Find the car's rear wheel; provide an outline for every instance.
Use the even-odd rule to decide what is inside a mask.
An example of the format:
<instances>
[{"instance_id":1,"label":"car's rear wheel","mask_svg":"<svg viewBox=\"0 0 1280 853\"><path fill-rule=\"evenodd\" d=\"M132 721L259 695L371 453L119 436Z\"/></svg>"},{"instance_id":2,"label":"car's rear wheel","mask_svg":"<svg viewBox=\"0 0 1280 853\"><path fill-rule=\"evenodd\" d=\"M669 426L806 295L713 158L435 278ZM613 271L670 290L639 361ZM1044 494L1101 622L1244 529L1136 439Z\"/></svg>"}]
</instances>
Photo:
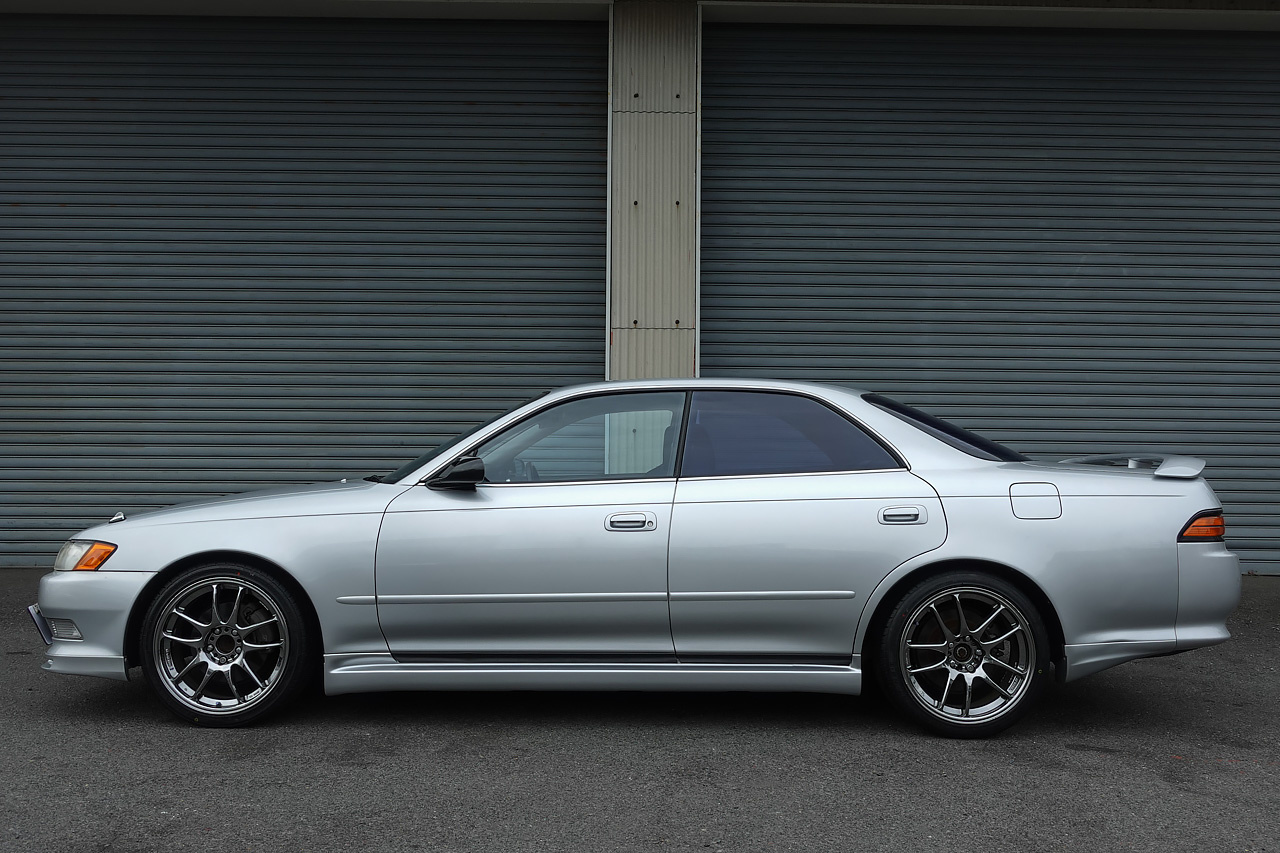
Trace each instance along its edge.
<instances>
[{"instance_id":1,"label":"car's rear wheel","mask_svg":"<svg viewBox=\"0 0 1280 853\"><path fill-rule=\"evenodd\" d=\"M951 572L925 580L906 593L891 611L878 647L877 671L883 690L896 707L924 726L945 736L973 738L992 735L1012 725L1029 709L1047 682L1050 651L1044 622L1033 603L1013 585L997 577L977 572Z\"/></svg>"},{"instance_id":2,"label":"car's rear wheel","mask_svg":"<svg viewBox=\"0 0 1280 853\"><path fill-rule=\"evenodd\" d=\"M141 655L145 676L161 700L175 715L195 724L214 727L240 726L259 720L294 698L307 681L311 639L305 618L290 592L269 574L249 566L223 563L185 571L164 587L150 605L142 628Z\"/></svg>"}]
</instances>

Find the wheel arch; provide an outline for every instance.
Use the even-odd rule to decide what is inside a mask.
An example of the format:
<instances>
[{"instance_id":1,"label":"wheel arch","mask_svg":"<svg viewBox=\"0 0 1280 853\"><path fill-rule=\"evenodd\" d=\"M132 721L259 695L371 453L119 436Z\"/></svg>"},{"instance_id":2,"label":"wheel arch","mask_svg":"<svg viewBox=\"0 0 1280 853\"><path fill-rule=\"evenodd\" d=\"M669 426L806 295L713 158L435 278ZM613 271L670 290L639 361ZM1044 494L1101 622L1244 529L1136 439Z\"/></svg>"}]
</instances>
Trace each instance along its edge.
<instances>
[{"instance_id":1,"label":"wheel arch","mask_svg":"<svg viewBox=\"0 0 1280 853\"><path fill-rule=\"evenodd\" d=\"M133 603L125 627L124 648L127 668L141 664L141 631L146 612L163 587L184 571L220 562L240 563L264 572L280 583L294 596L312 634L317 640L316 646L323 656L323 635L315 607L304 587L285 569L276 563L257 554L227 549L200 552L180 558L157 572L146 584Z\"/></svg>"},{"instance_id":2,"label":"wheel arch","mask_svg":"<svg viewBox=\"0 0 1280 853\"><path fill-rule=\"evenodd\" d=\"M865 626L857 638L857 649L861 654L865 682L869 666L873 657L868 651L868 643L875 642L882 632L894 606L910 588L929 578L951 571L974 571L987 573L1000 578L1011 584L1030 599L1044 620L1051 647L1051 657L1059 671L1057 675L1061 679L1065 640L1060 618L1051 600L1031 577L1013 567L992 561L969 558L957 558L938 561L917 567L896 580L880 595L870 619L864 620Z\"/></svg>"}]
</instances>

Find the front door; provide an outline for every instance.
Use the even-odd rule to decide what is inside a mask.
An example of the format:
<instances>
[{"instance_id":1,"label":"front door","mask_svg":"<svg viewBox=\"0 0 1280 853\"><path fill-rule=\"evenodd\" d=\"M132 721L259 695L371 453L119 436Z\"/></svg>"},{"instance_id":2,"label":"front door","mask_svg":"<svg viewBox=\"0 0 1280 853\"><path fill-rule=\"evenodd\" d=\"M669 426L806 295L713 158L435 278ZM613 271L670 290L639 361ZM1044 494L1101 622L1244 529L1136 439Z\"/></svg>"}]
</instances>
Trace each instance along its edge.
<instances>
[{"instance_id":1,"label":"front door","mask_svg":"<svg viewBox=\"0 0 1280 853\"><path fill-rule=\"evenodd\" d=\"M422 485L407 491L389 505L379 538L376 571L379 620L392 651L399 659L512 660L612 658L669 659L673 654L666 589L667 546L674 493L675 447L685 403L684 392L635 392L598 395L564 402L535 413L476 448L460 448L460 456L472 451L485 462L486 481L470 491L433 491Z\"/></svg>"}]
</instances>

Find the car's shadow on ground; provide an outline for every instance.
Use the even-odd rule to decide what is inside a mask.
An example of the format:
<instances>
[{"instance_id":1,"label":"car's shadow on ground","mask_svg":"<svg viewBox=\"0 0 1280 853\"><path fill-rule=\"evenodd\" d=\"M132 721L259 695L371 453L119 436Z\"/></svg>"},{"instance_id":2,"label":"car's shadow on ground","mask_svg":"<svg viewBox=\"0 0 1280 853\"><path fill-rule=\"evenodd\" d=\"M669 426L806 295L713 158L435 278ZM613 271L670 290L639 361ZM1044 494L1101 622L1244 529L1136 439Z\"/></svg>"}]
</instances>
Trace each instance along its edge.
<instances>
[{"instance_id":1,"label":"car's shadow on ground","mask_svg":"<svg viewBox=\"0 0 1280 853\"><path fill-rule=\"evenodd\" d=\"M473 727L564 729L612 727L629 731L646 728L697 730L713 727L722 730L800 730L866 734L921 731L893 708L875 687L860 696L801 693L595 692L528 691L508 692L388 692L324 696L317 688L281 713L255 725L253 729L339 732L374 727L407 731L438 726L457 730ZM1134 680L1102 674L1076 684L1049 684L1036 708L1012 730L1024 736L1051 736L1085 730L1125 732L1155 724L1168 731L1186 719L1177 709L1194 699L1166 690L1162 697ZM50 681L32 700L46 719L81 719L90 714L98 721L131 727L188 726L161 706L136 668L128 682L109 683L86 679Z\"/></svg>"},{"instance_id":2,"label":"car's shadow on ground","mask_svg":"<svg viewBox=\"0 0 1280 853\"><path fill-rule=\"evenodd\" d=\"M878 725L893 724L893 713L875 698L815 694L643 692L521 692L374 693L331 697L289 715L304 723L332 721L404 723L424 721L458 724L564 725L599 724L638 725L738 725L811 726L843 725L856 718Z\"/></svg>"},{"instance_id":3,"label":"car's shadow on ground","mask_svg":"<svg viewBox=\"0 0 1280 853\"><path fill-rule=\"evenodd\" d=\"M589 692L424 692L353 694L319 698L283 715L278 723L308 727L385 725L393 727L422 725L569 728L588 726L686 728L825 730L863 733L921 731L887 702L877 688L858 696L801 693ZM1037 706L1016 727L1019 731L1049 735L1053 732L1114 727L1125 730L1157 713L1163 700L1123 683L1105 683L1098 677L1086 685L1049 685Z\"/></svg>"}]
</instances>

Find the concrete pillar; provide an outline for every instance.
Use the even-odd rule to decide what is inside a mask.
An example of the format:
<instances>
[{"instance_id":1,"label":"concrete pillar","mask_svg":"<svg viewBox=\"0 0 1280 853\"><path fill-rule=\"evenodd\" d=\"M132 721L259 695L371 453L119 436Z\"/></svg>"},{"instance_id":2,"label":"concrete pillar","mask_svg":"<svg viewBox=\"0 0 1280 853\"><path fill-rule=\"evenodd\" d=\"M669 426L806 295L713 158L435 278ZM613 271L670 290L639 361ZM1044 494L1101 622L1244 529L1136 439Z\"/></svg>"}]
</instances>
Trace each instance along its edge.
<instances>
[{"instance_id":1,"label":"concrete pillar","mask_svg":"<svg viewBox=\"0 0 1280 853\"><path fill-rule=\"evenodd\" d=\"M697 141L699 10L694 0L616 0L612 16L610 109L609 350L606 375L611 379L696 376L697 326L698 145Z\"/></svg>"}]
</instances>

